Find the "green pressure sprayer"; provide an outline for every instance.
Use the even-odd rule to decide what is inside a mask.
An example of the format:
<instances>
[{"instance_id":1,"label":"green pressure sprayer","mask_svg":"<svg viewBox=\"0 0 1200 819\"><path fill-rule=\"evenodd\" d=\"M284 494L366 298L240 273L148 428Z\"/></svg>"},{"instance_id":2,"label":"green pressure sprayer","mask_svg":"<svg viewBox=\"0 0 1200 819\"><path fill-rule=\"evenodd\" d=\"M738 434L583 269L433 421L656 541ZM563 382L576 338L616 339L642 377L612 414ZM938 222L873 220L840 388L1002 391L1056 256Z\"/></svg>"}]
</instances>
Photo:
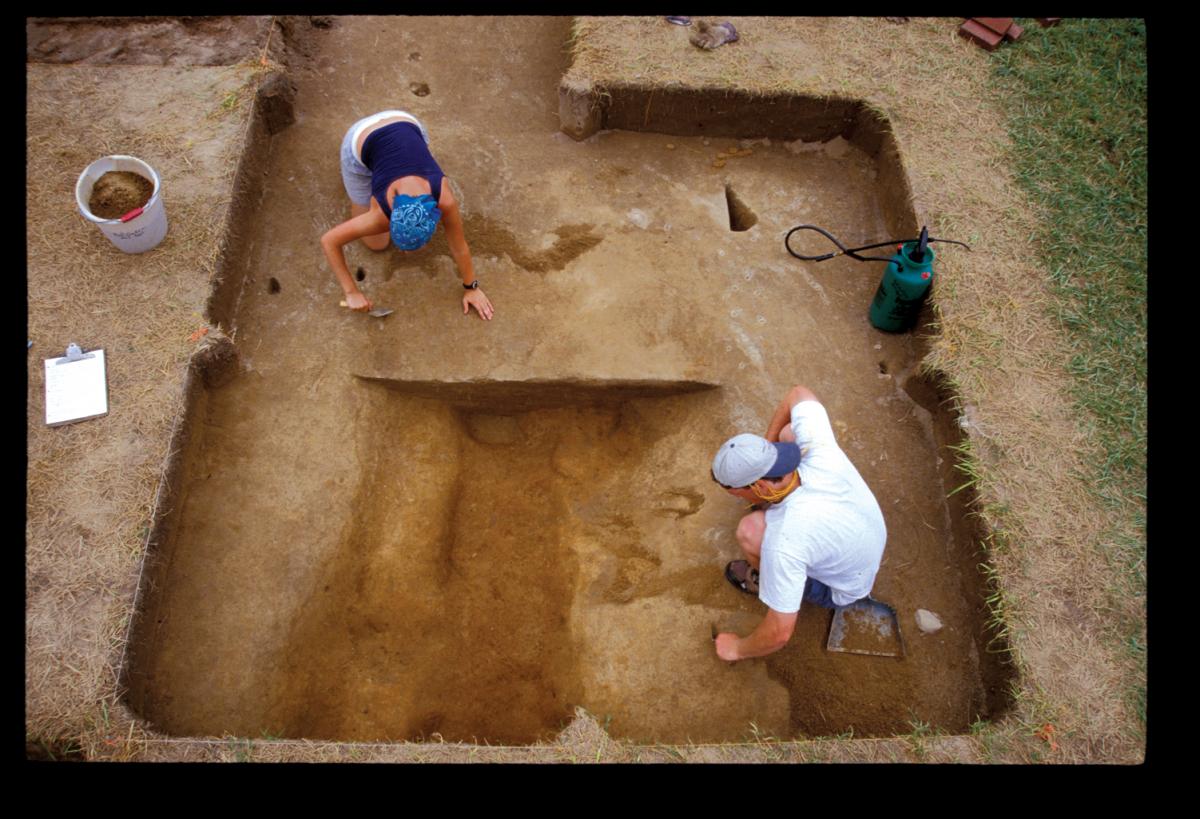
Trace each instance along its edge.
<instances>
[{"instance_id":1,"label":"green pressure sprayer","mask_svg":"<svg viewBox=\"0 0 1200 819\"><path fill-rule=\"evenodd\" d=\"M800 225L789 231L785 238L785 247L792 256L802 260L820 262L843 254L860 261L883 261L888 263L868 313L871 324L878 329L890 332L899 332L909 329L915 322L933 283L933 264L935 255L929 244L935 242L950 242L971 249L964 243L953 240L928 237L928 227L923 227L918 239L886 241L854 248L847 248L828 231L813 225ZM815 256L805 256L794 251L790 245L791 236L799 230L812 230L822 234L839 247L838 251ZM857 252L885 246L897 244L897 252L890 257L860 256Z\"/></svg>"}]
</instances>

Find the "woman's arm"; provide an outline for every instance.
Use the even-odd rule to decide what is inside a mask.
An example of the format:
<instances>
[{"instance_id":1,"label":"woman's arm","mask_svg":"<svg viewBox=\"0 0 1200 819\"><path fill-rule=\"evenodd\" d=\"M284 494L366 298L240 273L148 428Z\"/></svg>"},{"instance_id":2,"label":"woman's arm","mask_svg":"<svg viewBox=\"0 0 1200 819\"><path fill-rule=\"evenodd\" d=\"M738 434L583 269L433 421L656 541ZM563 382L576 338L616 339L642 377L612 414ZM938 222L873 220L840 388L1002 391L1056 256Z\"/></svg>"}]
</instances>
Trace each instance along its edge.
<instances>
[{"instance_id":1,"label":"woman's arm","mask_svg":"<svg viewBox=\"0 0 1200 819\"><path fill-rule=\"evenodd\" d=\"M320 241L325 256L346 296L347 305L352 309L361 311L370 310L374 304L362 294L349 271L344 254L344 246L357 239L387 231L388 227L387 219L376 206L364 213L350 219L336 226L323 234Z\"/></svg>"},{"instance_id":2,"label":"woman's arm","mask_svg":"<svg viewBox=\"0 0 1200 819\"><path fill-rule=\"evenodd\" d=\"M476 280L472 258L466 240L460 209L447 181L443 177L441 196L439 202L448 244L451 254L459 271L464 285L468 285ZM466 315L473 306L482 318L489 321L495 311L490 301L480 288L466 291L463 297L463 311Z\"/></svg>"}]
</instances>

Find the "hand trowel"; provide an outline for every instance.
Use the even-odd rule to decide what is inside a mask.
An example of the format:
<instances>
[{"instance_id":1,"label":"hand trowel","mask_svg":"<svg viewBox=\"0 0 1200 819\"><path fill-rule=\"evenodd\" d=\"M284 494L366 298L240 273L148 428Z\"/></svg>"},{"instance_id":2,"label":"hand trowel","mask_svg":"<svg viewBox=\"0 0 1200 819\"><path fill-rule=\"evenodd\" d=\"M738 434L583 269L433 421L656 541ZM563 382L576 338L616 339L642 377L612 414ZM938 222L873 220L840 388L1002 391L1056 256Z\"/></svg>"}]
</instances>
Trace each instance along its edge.
<instances>
[{"instance_id":1,"label":"hand trowel","mask_svg":"<svg viewBox=\"0 0 1200 819\"><path fill-rule=\"evenodd\" d=\"M368 311L368 315L375 317L384 317L395 311L392 308L380 307ZM344 300L340 302L340 307L348 307L348 303Z\"/></svg>"}]
</instances>

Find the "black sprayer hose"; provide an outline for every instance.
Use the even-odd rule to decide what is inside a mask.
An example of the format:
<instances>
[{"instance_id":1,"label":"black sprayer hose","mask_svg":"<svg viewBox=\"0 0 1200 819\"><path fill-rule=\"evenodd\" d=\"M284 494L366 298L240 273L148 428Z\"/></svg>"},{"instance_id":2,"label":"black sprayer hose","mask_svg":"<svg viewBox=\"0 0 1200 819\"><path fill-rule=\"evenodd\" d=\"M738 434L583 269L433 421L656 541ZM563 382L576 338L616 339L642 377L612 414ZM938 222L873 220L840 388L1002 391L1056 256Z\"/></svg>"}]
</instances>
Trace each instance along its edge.
<instances>
[{"instance_id":1,"label":"black sprayer hose","mask_svg":"<svg viewBox=\"0 0 1200 819\"><path fill-rule=\"evenodd\" d=\"M847 248L835 237L824 229L814 225L800 225L790 230L785 237L785 246L789 253L796 258L809 261L822 261L842 255L846 255L860 261L879 261L892 262L892 257L859 256L857 251L874 249L880 247L919 241L919 239L893 240L876 243L853 248ZM795 252L790 246L789 241L792 234L800 230L814 230L825 236L838 247L840 251L814 256L804 256ZM959 241L929 237L927 242L947 242L960 245L970 250L969 246Z\"/></svg>"}]
</instances>

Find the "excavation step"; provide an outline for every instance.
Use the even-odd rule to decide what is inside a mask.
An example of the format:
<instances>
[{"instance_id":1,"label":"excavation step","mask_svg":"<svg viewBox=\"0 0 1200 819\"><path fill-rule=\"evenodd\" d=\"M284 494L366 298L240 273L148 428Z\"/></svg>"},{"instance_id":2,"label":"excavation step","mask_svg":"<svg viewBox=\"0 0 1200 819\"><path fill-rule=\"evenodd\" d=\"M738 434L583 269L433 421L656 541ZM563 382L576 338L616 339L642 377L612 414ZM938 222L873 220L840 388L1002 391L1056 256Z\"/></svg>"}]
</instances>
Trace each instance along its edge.
<instances>
[{"instance_id":1,"label":"excavation step","mask_svg":"<svg viewBox=\"0 0 1200 819\"><path fill-rule=\"evenodd\" d=\"M406 380L356 373L357 378L410 396L439 400L455 406L470 408L486 408L493 412L517 412L573 406L609 406L635 399L664 397L710 390L721 386L715 383L691 380L655 379L564 379L496 380L486 379L455 381L427 380Z\"/></svg>"}]
</instances>

